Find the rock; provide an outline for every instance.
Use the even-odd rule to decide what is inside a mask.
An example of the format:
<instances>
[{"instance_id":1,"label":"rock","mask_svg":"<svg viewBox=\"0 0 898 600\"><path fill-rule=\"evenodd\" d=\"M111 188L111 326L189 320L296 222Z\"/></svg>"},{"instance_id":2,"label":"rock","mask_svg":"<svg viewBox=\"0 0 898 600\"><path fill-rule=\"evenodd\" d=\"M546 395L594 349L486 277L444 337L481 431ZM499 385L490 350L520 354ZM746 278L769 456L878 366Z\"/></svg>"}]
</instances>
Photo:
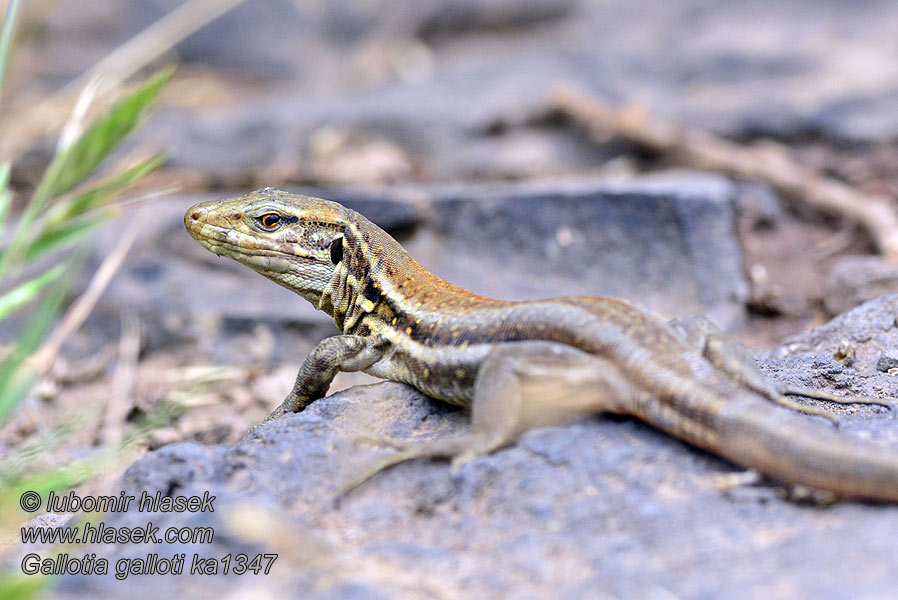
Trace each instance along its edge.
<instances>
[{"instance_id":1,"label":"rock","mask_svg":"<svg viewBox=\"0 0 898 600\"><path fill-rule=\"evenodd\" d=\"M888 372L892 369L898 368L898 354L893 347L892 348L882 351L876 364L877 371Z\"/></svg>"},{"instance_id":2,"label":"rock","mask_svg":"<svg viewBox=\"0 0 898 600\"><path fill-rule=\"evenodd\" d=\"M570 15L575 3L569 0L465 0L460 2L431 2L431 11L417 26L417 34L425 39L440 35L493 31L499 29L509 29L516 30L544 25Z\"/></svg>"},{"instance_id":3,"label":"rock","mask_svg":"<svg viewBox=\"0 0 898 600\"><path fill-rule=\"evenodd\" d=\"M835 355L841 346L846 345L852 349L855 357L855 370L862 372L875 372L876 365L882 352L898 347L898 328L895 323L898 316L898 294L889 294L863 304L810 331L792 336L783 341L782 345L770 353L770 357L776 359L811 354L829 356Z\"/></svg>"},{"instance_id":4,"label":"rock","mask_svg":"<svg viewBox=\"0 0 898 600\"><path fill-rule=\"evenodd\" d=\"M825 288L824 305L830 315L841 314L867 301L888 294L898 292L898 266L879 256L845 256L838 259L831 269L826 279Z\"/></svg>"},{"instance_id":5,"label":"rock","mask_svg":"<svg viewBox=\"0 0 898 600\"><path fill-rule=\"evenodd\" d=\"M165 496L182 495L181 490L188 488L198 482L207 483L220 476L223 460L228 452L223 446L207 446L194 442L184 442L163 447L132 464L122 477L122 484L127 493L137 495L142 491L156 492L161 491Z\"/></svg>"},{"instance_id":6,"label":"rock","mask_svg":"<svg viewBox=\"0 0 898 600\"><path fill-rule=\"evenodd\" d=\"M329 199L336 201L351 209L361 213L377 225L395 237L412 234L417 227L424 226L423 208L413 203L405 201L397 191L389 188L355 189L295 187L288 187L287 190L294 193Z\"/></svg>"},{"instance_id":7,"label":"rock","mask_svg":"<svg viewBox=\"0 0 898 600\"><path fill-rule=\"evenodd\" d=\"M735 235L735 203L738 189L725 178L703 174L678 173L622 180L584 179L520 184L447 186L421 192L433 204L428 223L437 234L440 245L409 243L409 251L424 264L448 280L484 295L508 299L526 299L567 295L616 296L632 299L668 317L697 313L705 314L724 328L736 327L742 321L748 290L739 245Z\"/></svg>"}]
</instances>

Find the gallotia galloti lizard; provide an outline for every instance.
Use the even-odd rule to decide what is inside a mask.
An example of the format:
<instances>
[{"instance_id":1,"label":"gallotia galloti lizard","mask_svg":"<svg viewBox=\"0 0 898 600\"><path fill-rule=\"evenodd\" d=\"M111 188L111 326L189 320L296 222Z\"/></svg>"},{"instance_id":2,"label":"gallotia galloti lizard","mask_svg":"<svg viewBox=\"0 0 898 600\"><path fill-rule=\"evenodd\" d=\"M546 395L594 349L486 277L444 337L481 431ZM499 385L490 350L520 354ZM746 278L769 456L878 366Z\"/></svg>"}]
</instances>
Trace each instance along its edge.
<instances>
[{"instance_id":1,"label":"gallotia galloti lizard","mask_svg":"<svg viewBox=\"0 0 898 600\"><path fill-rule=\"evenodd\" d=\"M523 431L580 414L602 412L632 415L671 435L783 483L803 485L840 495L879 501L898 501L898 457L860 440L796 414L793 410L833 416L787 398L793 395L843 402L891 404L864 398L844 398L809 389L789 388L764 376L744 348L705 319L666 321L622 299L598 297L568 297L520 302L488 299L446 282L419 264L389 235L360 214L333 202L267 188L239 198L200 203L188 209L184 220L188 233L213 253L236 260L298 294L332 317L342 334L321 340L302 364L291 392L268 420L299 410L325 395L337 371L361 371L380 378L407 383L433 398L472 408L472 431L420 445L406 445L384 465L419 456L448 456L457 464L513 442Z\"/></svg>"}]
</instances>

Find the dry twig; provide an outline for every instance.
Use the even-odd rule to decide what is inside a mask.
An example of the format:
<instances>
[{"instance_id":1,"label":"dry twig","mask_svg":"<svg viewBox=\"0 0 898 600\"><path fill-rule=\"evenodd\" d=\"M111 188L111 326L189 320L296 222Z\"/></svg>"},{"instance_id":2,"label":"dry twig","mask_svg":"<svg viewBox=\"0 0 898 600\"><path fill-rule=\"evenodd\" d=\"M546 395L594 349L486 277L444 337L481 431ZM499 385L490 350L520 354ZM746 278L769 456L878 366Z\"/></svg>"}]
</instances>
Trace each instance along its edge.
<instances>
[{"instance_id":1,"label":"dry twig","mask_svg":"<svg viewBox=\"0 0 898 600\"><path fill-rule=\"evenodd\" d=\"M130 311L122 311L122 330L120 339L118 359L113 380L114 389L106 405L99 434L103 444L119 445L124 439L124 423L130 410L134 403L133 398L136 385L137 364L139 359L140 341L140 325L137 315Z\"/></svg>"},{"instance_id":2,"label":"dry twig","mask_svg":"<svg viewBox=\"0 0 898 600\"><path fill-rule=\"evenodd\" d=\"M891 261L898 262L898 216L890 197L868 194L841 181L823 175L816 170L803 165L790 156L788 146L770 140L761 145L747 147L708 133L675 125L655 118L646 111L630 107L614 108L596 97L569 85L562 85L554 91L550 102L551 108L585 127L592 136L602 141L612 138L622 139L649 151L666 156L683 165L766 182L780 194L822 213L844 217L866 228L880 252Z\"/></svg>"},{"instance_id":3,"label":"dry twig","mask_svg":"<svg viewBox=\"0 0 898 600\"><path fill-rule=\"evenodd\" d=\"M39 375L45 375L53 364L63 344L81 325L90 313L122 263L136 237L139 219L135 219L134 223L126 230L115 247L106 257L95 273L84 293L72 304L52 333L31 358L30 365L33 371Z\"/></svg>"}]
</instances>

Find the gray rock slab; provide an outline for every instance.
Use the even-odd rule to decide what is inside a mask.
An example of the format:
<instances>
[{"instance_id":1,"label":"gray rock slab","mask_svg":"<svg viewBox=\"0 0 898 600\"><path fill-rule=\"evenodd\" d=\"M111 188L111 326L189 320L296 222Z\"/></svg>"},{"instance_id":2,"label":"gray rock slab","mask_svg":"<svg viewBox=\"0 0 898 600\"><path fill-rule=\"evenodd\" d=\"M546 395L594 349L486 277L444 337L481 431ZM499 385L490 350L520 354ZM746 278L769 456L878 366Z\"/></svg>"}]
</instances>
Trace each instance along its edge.
<instances>
[{"instance_id":1,"label":"gray rock slab","mask_svg":"<svg viewBox=\"0 0 898 600\"><path fill-rule=\"evenodd\" d=\"M340 487L391 452L383 447L355 440L361 434L415 440L450 434L468 427L465 412L436 403L401 384L383 383L342 391L312 405L305 411L252 431L234 448L206 448L190 442L167 446L132 464L118 485L129 494L161 490L170 495L202 495L206 490L217 496L214 514L108 514L107 525L137 525L148 520L167 526L212 526L217 533L213 544L159 546L155 551L218 556L230 553L278 552L280 556L268 577L146 577L137 596L133 587L107 577L63 577L50 597L158 597L202 589L206 596L258 586L265 592L307 597L487 597L494 596L575 598L664 597L697 598L883 598L898 586L893 549L898 529L897 508L847 501L823 508L786 501L773 486L719 490L720 477L738 472L735 467L632 420L597 417L528 432L513 446L469 462L454 476L442 461L416 460L391 468L344 496L336 495ZM768 372L787 381L833 390L870 391L895 396L896 380L859 360L853 368L844 368L827 355L825 339L861 339L878 348L898 343L898 328L884 325L886 313L895 313L898 295L869 303L804 336L813 353L786 350L760 362ZM864 408L842 414L844 434L871 438L889 452L898 451L898 422L875 409ZM109 558L140 555L146 549L123 545L87 548Z\"/></svg>"},{"instance_id":2,"label":"gray rock slab","mask_svg":"<svg viewBox=\"0 0 898 600\"><path fill-rule=\"evenodd\" d=\"M697 313L704 314L725 328L737 327L743 318L748 291L739 243L735 233L735 217L738 188L725 178L695 173L674 173L631 179L586 179L498 185L449 186L425 192L431 204L428 221L440 243L418 248L415 240L410 241L409 250L431 269L447 279L483 295L512 299L577 295L626 297L669 317Z\"/></svg>"}]
</instances>

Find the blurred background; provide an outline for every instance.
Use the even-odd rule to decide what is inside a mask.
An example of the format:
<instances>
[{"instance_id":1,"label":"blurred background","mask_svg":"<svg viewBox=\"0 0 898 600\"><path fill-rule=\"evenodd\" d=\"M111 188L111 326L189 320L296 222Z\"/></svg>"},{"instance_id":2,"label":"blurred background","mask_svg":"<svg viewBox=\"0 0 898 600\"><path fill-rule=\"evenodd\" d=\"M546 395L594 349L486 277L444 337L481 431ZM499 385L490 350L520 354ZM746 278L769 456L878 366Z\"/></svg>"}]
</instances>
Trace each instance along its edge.
<instances>
[{"instance_id":1,"label":"blurred background","mask_svg":"<svg viewBox=\"0 0 898 600\"><path fill-rule=\"evenodd\" d=\"M0 159L4 160L12 223L25 217L22 239L44 240L47 254L18 250L0 270L8 291L61 264L72 274L40 335L23 346L24 330L50 284L40 280L0 325L0 339L30 374L14 395L0 439L15 482L28 469L63 465L106 445L128 443L128 460L171 442L234 443L284 397L306 352L335 329L325 314L248 270L207 253L183 232L182 213L194 203L272 186L340 201L363 213L400 240L427 268L478 293L512 299L582 294L625 296L669 317L705 313L759 354L786 338L898 287L898 229L892 226L898 183L898 4L884 0L837 1L581 0L36 0L19 5L0 105ZM75 412L88 420L56 447L44 441L27 459L11 450L72 421ZM111 113L110 130L127 120L127 139L66 145ZM49 325L85 295L90 300L62 332ZM370 379L341 374L334 390ZM136 106L130 121L122 97ZM23 356L41 356L34 369ZM30 221L28 201L39 199ZM4 239L19 239L9 225Z\"/></svg>"}]
</instances>

